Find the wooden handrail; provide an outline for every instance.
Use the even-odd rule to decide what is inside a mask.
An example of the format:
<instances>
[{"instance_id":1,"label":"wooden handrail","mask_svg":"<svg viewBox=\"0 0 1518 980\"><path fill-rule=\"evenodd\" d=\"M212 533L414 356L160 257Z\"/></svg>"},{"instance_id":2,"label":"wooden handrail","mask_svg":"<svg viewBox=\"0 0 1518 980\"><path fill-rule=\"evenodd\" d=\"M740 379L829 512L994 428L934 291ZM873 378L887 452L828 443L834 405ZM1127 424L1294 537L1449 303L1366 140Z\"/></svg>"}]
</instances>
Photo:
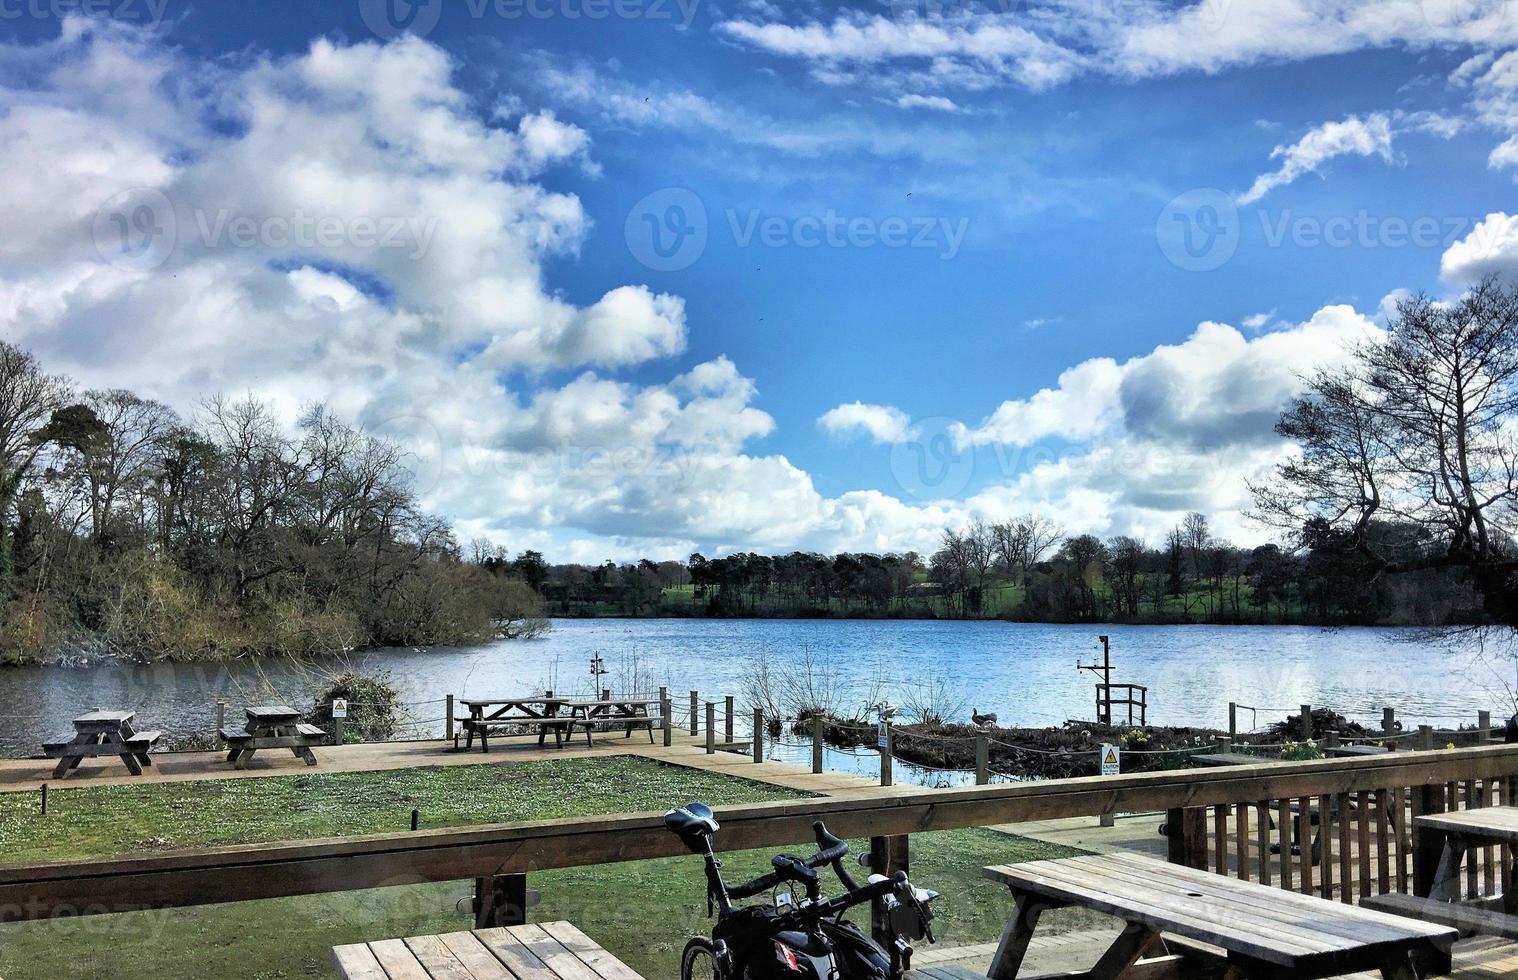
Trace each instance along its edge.
<instances>
[{"instance_id":1,"label":"wooden handrail","mask_svg":"<svg viewBox=\"0 0 1518 980\"><path fill-rule=\"evenodd\" d=\"M464 879L686 854L678 840L664 829L660 813L635 813L291 842L231 846L150 854L0 867L0 922L192 905ZM1073 816L1186 808L1255 801L1518 776L1518 744L1313 761L962 787L905 795L880 795L781 801L723 808L717 844L725 850L791 845L812 840L811 822L823 818L833 832L846 837L882 837Z\"/></svg>"}]
</instances>

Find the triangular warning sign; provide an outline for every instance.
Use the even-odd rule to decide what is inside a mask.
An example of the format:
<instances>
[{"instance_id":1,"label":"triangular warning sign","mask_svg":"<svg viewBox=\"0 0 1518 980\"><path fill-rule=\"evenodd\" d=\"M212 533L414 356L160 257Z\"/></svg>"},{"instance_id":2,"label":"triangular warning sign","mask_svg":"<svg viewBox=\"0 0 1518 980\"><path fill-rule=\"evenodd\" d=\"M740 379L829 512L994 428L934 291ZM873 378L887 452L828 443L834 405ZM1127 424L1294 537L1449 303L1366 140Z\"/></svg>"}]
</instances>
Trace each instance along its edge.
<instances>
[{"instance_id":1,"label":"triangular warning sign","mask_svg":"<svg viewBox=\"0 0 1518 980\"><path fill-rule=\"evenodd\" d=\"M1103 760L1103 765L1114 765L1118 763L1118 757L1115 749L1109 746Z\"/></svg>"}]
</instances>

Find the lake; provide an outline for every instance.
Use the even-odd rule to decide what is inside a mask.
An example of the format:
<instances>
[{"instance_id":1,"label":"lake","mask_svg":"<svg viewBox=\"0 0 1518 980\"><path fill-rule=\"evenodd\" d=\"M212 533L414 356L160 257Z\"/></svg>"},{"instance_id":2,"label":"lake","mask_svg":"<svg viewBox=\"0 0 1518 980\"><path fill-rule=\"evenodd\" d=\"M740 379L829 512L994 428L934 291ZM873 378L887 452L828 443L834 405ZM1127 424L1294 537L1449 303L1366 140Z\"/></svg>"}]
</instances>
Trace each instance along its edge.
<instances>
[{"instance_id":1,"label":"lake","mask_svg":"<svg viewBox=\"0 0 1518 980\"><path fill-rule=\"evenodd\" d=\"M909 706L915 693L942 687L967 711L997 712L1002 725L1044 725L1093 716L1093 676L1074 667L1100 657L1099 633L1110 634L1116 681L1148 685L1151 723L1226 726L1229 700L1269 710L1241 713L1241 729L1279 719L1302 703L1329 706L1363 723L1379 722L1382 706L1394 706L1406 724L1472 722L1478 709L1491 709L1499 719L1512 709L1506 686L1515 665L1505 654L1435 641L1414 631L1370 628L1058 625L947 621L725 620L597 620L559 620L546 638L465 648L389 649L353 654L349 660L363 669L388 671L412 714L407 734L441 734L443 695L501 696L546 687L565 694L588 694L594 689L589 663L598 654L605 662L604 687L650 691L667 684L680 705L693 687L706 696L745 695L762 662L776 675L794 672L809 659L820 681L835 685L850 706L879 690L891 702ZM335 661L299 667L280 661L242 661L229 664L7 668L0 671L0 750L9 755L35 754L44 736L69 730L69 719L93 706L136 709L140 726L175 732L211 730L217 693L236 706L252 701L308 699L317 687L316 671L341 666ZM836 768L870 768L839 759Z\"/></svg>"}]
</instances>

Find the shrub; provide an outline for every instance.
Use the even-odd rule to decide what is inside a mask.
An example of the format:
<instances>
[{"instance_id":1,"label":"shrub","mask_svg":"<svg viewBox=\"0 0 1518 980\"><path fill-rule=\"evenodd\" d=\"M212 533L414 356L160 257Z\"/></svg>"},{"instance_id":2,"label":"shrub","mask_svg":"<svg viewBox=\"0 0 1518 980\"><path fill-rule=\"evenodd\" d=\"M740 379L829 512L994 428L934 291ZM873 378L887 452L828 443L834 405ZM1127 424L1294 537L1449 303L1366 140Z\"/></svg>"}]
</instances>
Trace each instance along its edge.
<instances>
[{"instance_id":1,"label":"shrub","mask_svg":"<svg viewBox=\"0 0 1518 980\"><path fill-rule=\"evenodd\" d=\"M307 722L330 730L334 720L331 712L333 699L348 700L348 711L344 724L344 741L383 741L393 738L399 723L399 693L385 672L372 677L350 669L333 678L328 689L320 695L306 717Z\"/></svg>"},{"instance_id":2,"label":"shrub","mask_svg":"<svg viewBox=\"0 0 1518 980\"><path fill-rule=\"evenodd\" d=\"M1324 754L1314 742L1289 741L1284 744L1281 754L1282 761L1306 761L1319 760L1325 758Z\"/></svg>"}]
</instances>

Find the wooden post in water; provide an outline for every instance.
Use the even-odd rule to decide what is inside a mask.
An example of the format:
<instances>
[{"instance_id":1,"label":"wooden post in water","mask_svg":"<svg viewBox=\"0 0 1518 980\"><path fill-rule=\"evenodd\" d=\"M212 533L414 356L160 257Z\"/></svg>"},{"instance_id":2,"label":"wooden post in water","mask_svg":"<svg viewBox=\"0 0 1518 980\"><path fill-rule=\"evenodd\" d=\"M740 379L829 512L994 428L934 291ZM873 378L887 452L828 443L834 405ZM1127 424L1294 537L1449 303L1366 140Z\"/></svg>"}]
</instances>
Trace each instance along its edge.
<instances>
[{"instance_id":1,"label":"wooden post in water","mask_svg":"<svg viewBox=\"0 0 1518 980\"><path fill-rule=\"evenodd\" d=\"M715 718L716 706L715 702L708 701L705 706L706 712L706 754L715 754Z\"/></svg>"},{"instance_id":2,"label":"wooden post in water","mask_svg":"<svg viewBox=\"0 0 1518 980\"><path fill-rule=\"evenodd\" d=\"M693 736L699 734L699 716L698 712L699 706L698 691L692 690L690 693L690 734Z\"/></svg>"},{"instance_id":3,"label":"wooden post in water","mask_svg":"<svg viewBox=\"0 0 1518 980\"><path fill-rule=\"evenodd\" d=\"M446 694L445 721L445 740L451 741L454 736L455 726L455 701L453 693Z\"/></svg>"},{"instance_id":4,"label":"wooden post in water","mask_svg":"<svg viewBox=\"0 0 1518 980\"><path fill-rule=\"evenodd\" d=\"M753 708L753 730L752 755L754 763L762 763L764 759L764 716L762 708L757 707Z\"/></svg>"},{"instance_id":5,"label":"wooden post in water","mask_svg":"<svg viewBox=\"0 0 1518 980\"><path fill-rule=\"evenodd\" d=\"M1395 750L1399 747L1399 742L1394 740L1396 720L1395 708L1383 707L1382 732L1384 737L1389 740L1388 748Z\"/></svg>"},{"instance_id":6,"label":"wooden post in water","mask_svg":"<svg viewBox=\"0 0 1518 980\"><path fill-rule=\"evenodd\" d=\"M824 725L824 718L820 714L813 717L812 722L812 770L814 774L820 774L823 770L823 759L824 743L823 739Z\"/></svg>"},{"instance_id":7,"label":"wooden post in water","mask_svg":"<svg viewBox=\"0 0 1518 980\"><path fill-rule=\"evenodd\" d=\"M1486 745L1491 736L1491 720L1490 711L1486 710L1478 711L1477 732L1478 730L1478 745Z\"/></svg>"},{"instance_id":8,"label":"wooden post in water","mask_svg":"<svg viewBox=\"0 0 1518 980\"><path fill-rule=\"evenodd\" d=\"M975 758L976 772L976 785L989 785L988 748L989 750L987 735L983 732L978 732L976 736Z\"/></svg>"},{"instance_id":9,"label":"wooden post in water","mask_svg":"<svg viewBox=\"0 0 1518 980\"><path fill-rule=\"evenodd\" d=\"M1418 739L1418 747L1422 750L1431 750L1434 748L1433 729L1431 725L1420 725L1418 730L1419 734Z\"/></svg>"},{"instance_id":10,"label":"wooden post in water","mask_svg":"<svg viewBox=\"0 0 1518 980\"><path fill-rule=\"evenodd\" d=\"M216 727L218 731L226 725L226 702L218 697L215 707Z\"/></svg>"},{"instance_id":11,"label":"wooden post in water","mask_svg":"<svg viewBox=\"0 0 1518 980\"><path fill-rule=\"evenodd\" d=\"M893 733L890 725L887 721L884 725L884 745L877 746L880 756L880 786L885 787L891 786L893 781L893 748L892 743Z\"/></svg>"},{"instance_id":12,"label":"wooden post in water","mask_svg":"<svg viewBox=\"0 0 1518 980\"><path fill-rule=\"evenodd\" d=\"M664 746L669 748L672 744L672 704L667 686L661 686L659 692L660 710L662 721L661 726Z\"/></svg>"},{"instance_id":13,"label":"wooden post in water","mask_svg":"<svg viewBox=\"0 0 1518 980\"><path fill-rule=\"evenodd\" d=\"M1302 727L1302 740L1305 742L1310 742L1314 740L1312 713L1311 705L1307 704L1301 705Z\"/></svg>"},{"instance_id":14,"label":"wooden post in water","mask_svg":"<svg viewBox=\"0 0 1518 980\"><path fill-rule=\"evenodd\" d=\"M1228 707L1228 727L1230 740L1237 740L1237 702L1230 701Z\"/></svg>"},{"instance_id":15,"label":"wooden post in water","mask_svg":"<svg viewBox=\"0 0 1518 980\"><path fill-rule=\"evenodd\" d=\"M732 694L725 697L725 738L726 742L731 743L735 741L735 698Z\"/></svg>"}]
</instances>

